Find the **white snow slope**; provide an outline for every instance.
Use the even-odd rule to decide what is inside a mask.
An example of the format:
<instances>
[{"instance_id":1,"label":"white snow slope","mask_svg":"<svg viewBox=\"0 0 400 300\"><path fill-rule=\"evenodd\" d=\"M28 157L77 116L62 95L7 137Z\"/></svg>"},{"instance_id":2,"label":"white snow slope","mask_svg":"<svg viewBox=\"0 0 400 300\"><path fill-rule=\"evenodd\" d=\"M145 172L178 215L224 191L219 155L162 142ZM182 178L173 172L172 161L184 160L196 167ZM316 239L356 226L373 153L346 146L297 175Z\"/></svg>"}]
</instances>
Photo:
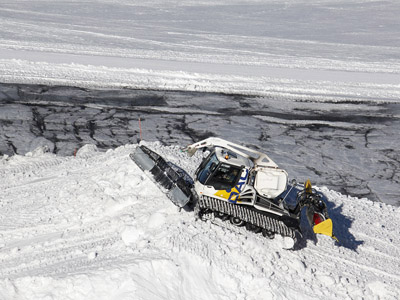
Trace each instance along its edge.
<instances>
[{"instance_id":1,"label":"white snow slope","mask_svg":"<svg viewBox=\"0 0 400 300\"><path fill-rule=\"evenodd\" d=\"M294 251L281 249L280 237L270 240L241 228L223 227L195 219L192 212L179 211L145 174L128 157L137 145L128 145L101 153L93 146L87 145L79 150L76 157L60 157L38 150L23 156L14 156L0 160L0 211L0 299L230 299L400 299L400 243L399 238L400 208L367 200L348 197L322 187L320 191L326 195L331 216L341 245L336 245L328 238L313 239L309 229L304 225L305 240L302 249ZM165 147L157 143L144 143L168 159L186 168L191 173L201 157L188 158L176 147Z\"/></svg>"},{"instance_id":2,"label":"white snow slope","mask_svg":"<svg viewBox=\"0 0 400 300\"><path fill-rule=\"evenodd\" d=\"M236 93L324 101L398 101L400 97L400 23L398 19L400 12L400 3L396 1L344 0L319 0L315 1L293 0L282 1L270 0L181 0L143 0L139 1L119 0L94 0L80 1L44 0L38 1L16 0L0 2L0 81L5 82L54 84L97 87L124 87Z\"/></svg>"}]
</instances>

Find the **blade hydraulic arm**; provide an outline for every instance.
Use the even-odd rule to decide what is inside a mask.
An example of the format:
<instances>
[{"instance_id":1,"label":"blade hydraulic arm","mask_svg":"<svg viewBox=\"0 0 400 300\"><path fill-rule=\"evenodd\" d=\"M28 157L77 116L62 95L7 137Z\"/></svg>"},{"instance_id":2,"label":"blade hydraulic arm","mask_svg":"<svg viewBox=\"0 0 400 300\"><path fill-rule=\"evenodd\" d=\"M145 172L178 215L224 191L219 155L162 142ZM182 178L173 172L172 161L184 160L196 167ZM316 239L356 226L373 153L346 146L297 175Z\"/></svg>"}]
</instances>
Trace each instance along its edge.
<instances>
[{"instance_id":1,"label":"blade hydraulic arm","mask_svg":"<svg viewBox=\"0 0 400 300\"><path fill-rule=\"evenodd\" d=\"M233 152L251 160L256 166L263 167L267 167L278 168L278 165L270 158L265 154L261 152L251 149L250 148L233 143L227 141L219 138L211 137L190 145L182 150L187 151L189 156L193 156L199 148L200 149L204 148L221 147L233 151Z\"/></svg>"}]
</instances>

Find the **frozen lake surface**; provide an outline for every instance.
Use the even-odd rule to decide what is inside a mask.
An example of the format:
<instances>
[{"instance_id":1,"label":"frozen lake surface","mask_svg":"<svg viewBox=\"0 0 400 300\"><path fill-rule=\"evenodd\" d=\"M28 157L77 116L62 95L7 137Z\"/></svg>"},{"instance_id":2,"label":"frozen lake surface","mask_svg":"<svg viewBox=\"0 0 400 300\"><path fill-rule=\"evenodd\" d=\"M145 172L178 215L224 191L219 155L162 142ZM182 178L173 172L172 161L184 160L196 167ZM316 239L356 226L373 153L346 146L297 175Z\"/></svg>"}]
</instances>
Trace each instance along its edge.
<instances>
[{"instance_id":1,"label":"frozen lake surface","mask_svg":"<svg viewBox=\"0 0 400 300\"><path fill-rule=\"evenodd\" d=\"M48 145L51 151L63 155L73 155L75 150L85 144L95 144L102 149L114 148L129 143L135 143L139 137L139 118L141 118L143 139L150 141L160 141L166 145L184 145L211 136L216 136L264 150L289 173L291 177L303 181L309 178L318 185L324 185L343 193L399 205L398 197L400 157L398 133L400 129L400 103L354 102L332 102L296 101L279 98L210 93L123 89L90 89L55 86L0 84L0 153L10 155L14 153L24 154L44 144Z\"/></svg>"}]
</instances>

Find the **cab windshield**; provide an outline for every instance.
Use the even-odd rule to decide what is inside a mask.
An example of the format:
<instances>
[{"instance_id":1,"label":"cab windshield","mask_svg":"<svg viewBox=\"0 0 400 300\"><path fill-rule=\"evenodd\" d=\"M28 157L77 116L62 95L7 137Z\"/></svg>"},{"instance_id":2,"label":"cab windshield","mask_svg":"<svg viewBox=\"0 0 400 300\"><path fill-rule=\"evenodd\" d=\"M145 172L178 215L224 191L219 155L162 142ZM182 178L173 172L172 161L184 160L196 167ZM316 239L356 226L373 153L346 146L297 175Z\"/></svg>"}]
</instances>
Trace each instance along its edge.
<instances>
[{"instance_id":1,"label":"cab windshield","mask_svg":"<svg viewBox=\"0 0 400 300\"><path fill-rule=\"evenodd\" d=\"M201 184L213 186L217 190L226 190L234 187L238 180L241 172L241 168L231 165L224 163L220 163L215 153L214 153L205 164L204 168L200 170L197 175L197 179Z\"/></svg>"},{"instance_id":2,"label":"cab windshield","mask_svg":"<svg viewBox=\"0 0 400 300\"><path fill-rule=\"evenodd\" d=\"M234 187L238 180L240 175L240 170L242 170L238 167L223 163L221 163L216 170L212 175L207 182L207 185L211 185L212 186L217 190L226 190Z\"/></svg>"}]
</instances>

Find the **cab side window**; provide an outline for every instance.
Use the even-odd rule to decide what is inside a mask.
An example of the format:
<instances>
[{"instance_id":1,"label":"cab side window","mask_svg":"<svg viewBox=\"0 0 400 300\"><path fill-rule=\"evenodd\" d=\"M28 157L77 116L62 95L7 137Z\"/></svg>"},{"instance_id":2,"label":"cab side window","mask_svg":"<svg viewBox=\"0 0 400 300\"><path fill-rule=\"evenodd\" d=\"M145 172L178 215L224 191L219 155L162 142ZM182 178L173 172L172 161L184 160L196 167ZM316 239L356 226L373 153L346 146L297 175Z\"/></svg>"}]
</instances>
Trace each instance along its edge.
<instances>
[{"instance_id":1,"label":"cab side window","mask_svg":"<svg viewBox=\"0 0 400 300\"><path fill-rule=\"evenodd\" d=\"M198 172L197 177L198 181L203 184L205 184L205 183L209 177L213 172L217 166L218 162L218 160L215 154L213 155L212 155L207 163L206 163L204 168Z\"/></svg>"}]
</instances>

